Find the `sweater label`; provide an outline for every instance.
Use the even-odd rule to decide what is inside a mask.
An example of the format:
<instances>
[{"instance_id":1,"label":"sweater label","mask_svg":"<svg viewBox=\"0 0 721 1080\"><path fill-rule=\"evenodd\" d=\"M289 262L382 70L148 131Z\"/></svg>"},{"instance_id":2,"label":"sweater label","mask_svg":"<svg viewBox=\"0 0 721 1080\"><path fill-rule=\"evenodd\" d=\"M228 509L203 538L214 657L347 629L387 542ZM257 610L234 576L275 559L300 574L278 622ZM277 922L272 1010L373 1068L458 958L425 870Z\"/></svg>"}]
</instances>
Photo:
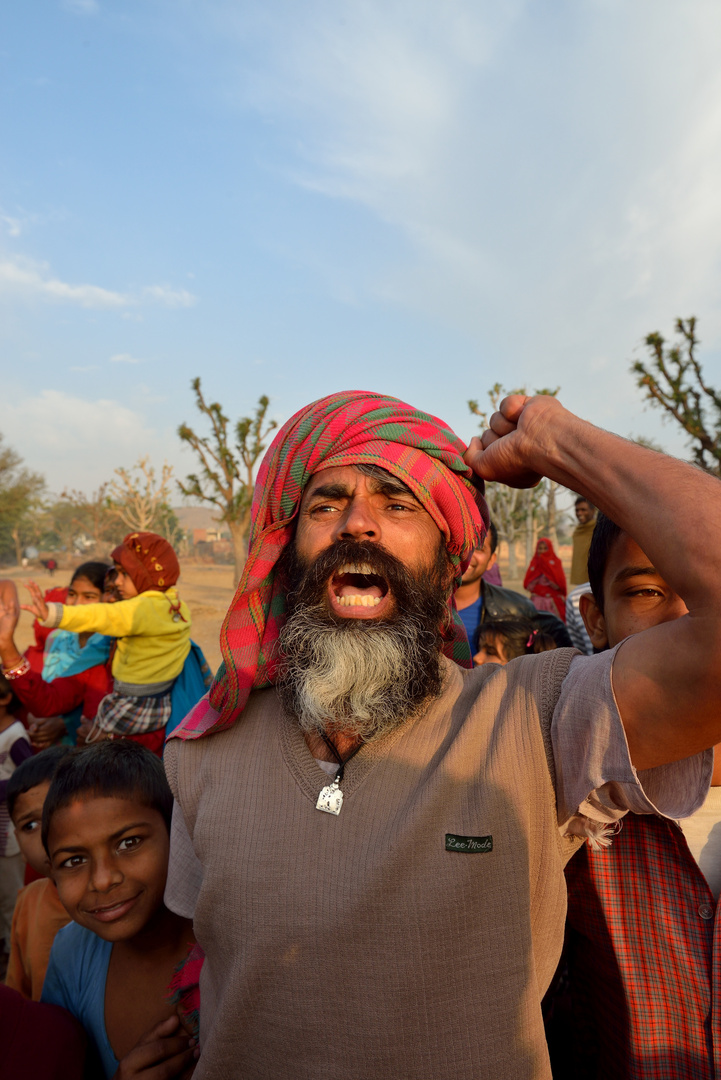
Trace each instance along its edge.
<instances>
[{"instance_id":1,"label":"sweater label","mask_svg":"<svg viewBox=\"0 0 721 1080\"><path fill-rule=\"evenodd\" d=\"M478 853L489 852L493 850L493 839L491 835L474 837L449 834L445 834L445 850L466 853Z\"/></svg>"}]
</instances>

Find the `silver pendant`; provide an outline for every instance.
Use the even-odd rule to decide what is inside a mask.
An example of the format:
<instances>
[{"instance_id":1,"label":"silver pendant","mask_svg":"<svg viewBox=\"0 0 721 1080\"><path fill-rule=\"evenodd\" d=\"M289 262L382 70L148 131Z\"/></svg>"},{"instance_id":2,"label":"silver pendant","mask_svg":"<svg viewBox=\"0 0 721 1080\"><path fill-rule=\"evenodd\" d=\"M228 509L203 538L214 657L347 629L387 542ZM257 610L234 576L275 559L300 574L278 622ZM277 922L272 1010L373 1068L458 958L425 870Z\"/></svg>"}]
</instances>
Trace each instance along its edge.
<instances>
[{"instance_id":1,"label":"silver pendant","mask_svg":"<svg viewBox=\"0 0 721 1080\"><path fill-rule=\"evenodd\" d=\"M176 622L176 623L180 621L181 617L180 613L176 611L173 615L172 617L172 621Z\"/></svg>"},{"instance_id":2,"label":"silver pendant","mask_svg":"<svg viewBox=\"0 0 721 1080\"><path fill-rule=\"evenodd\" d=\"M343 793L340 789L338 782L334 781L333 783L325 787L320 791L315 809L338 816L341 810L343 801Z\"/></svg>"}]
</instances>

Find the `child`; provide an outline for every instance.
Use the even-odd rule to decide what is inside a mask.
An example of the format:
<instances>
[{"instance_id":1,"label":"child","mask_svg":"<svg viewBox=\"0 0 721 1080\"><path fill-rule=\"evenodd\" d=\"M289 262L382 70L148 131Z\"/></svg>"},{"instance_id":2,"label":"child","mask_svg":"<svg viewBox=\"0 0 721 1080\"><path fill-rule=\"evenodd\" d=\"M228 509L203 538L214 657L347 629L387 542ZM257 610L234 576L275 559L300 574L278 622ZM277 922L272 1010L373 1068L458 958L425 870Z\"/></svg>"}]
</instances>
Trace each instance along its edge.
<instances>
[{"instance_id":1,"label":"child","mask_svg":"<svg viewBox=\"0 0 721 1080\"><path fill-rule=\"evenodd\" d=\"M520 618L510 619L490 620L480 625L479 634L479 650L474 657L474 665L491 664L506 665L510 660L520 656L549 651L557 647L554 639L549 635L537 629L527 620Z\"/></svg>"},{"instance_id":2,"label":"child","mask_svg":"<svg viewBox=\"0 0 721 1080\"><path fill-rule=\"evenodd\" d=\"M17 895L23 885L24 863L12 829L6 801L8 781L16 767L33 754L27 733L22 723L15 718L14 711L18 704L6 679L0 673L0 933L6 952L10 951L11 924Z\"/></svg>"},{"instance_id":3,"label":"child","mask_svg":"<svg viewBox=\"0 0 721 1080\"><path fill-rule=\"evenodd\" d=\"M7 800L9 814L15 827L15 835L24 859L40 877L25 887L18 896L12 923L10 955L5 983L26 997L39 1002L53 941L58 931L69 922L69 917L61 903L55 886L49 875L50 866L41 839L42 808L56 767L69 752L68 746L55 746L44 750L23 762L14 772L8 783Z\"/></svg>"},{"instance_id":4,"label":"child","mask_svg":"<svg viewBox=\"0 0 721 1080\"><path fill-rule=\"evenodd\" d=\"M59 932L53 946L41 1001L64 1006L81 1021L101 1060L106 1077L113 1077L120 1066L122 1076L162 1062L167 1077L181 1076L196 1057L195 1041L182 1032L174 1007L167 1002L166 987L194 941L191 923L169 911L162 902L167 873L172 797L160 760L142 747L125 739L72 750L57 768L46 799L43 814L42 838L61 901L74 921Z\"/></svg>"},{"instance_id":5,"label":"child","mask_svg":"<svg viewBox=\"0 0 721 1080\"><path fill-rule=\"evenodd\" d=\"M73 607L45 602L38 587L32 582L27 585L34 603L23 607L38 617L43 624L79 632L94 631L119 638L112 662L114 689L100 704L87 740L158 732L158 749L162 746L163 731L171 713L171 689L190 651L190 614L174 587L180 572L177 558L171 546L160 536L147 532L129 534L111 554L117 571L116 584L122 600L114 604L91 604Z\"/></svg>"}]
</instances>

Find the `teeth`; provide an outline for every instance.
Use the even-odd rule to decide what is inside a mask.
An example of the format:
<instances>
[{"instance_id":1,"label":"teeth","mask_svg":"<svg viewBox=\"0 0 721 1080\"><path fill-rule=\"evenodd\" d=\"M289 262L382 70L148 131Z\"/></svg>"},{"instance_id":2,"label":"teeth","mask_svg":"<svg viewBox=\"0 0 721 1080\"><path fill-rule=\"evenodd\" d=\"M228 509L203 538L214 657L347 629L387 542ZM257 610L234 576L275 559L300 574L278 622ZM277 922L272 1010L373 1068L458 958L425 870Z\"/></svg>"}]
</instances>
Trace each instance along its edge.
<instances>
[{"instance_id":1,"label":"teeth","mask_svg":"<svg viewBox=\"0 0 721 1080\"><path fill-rule=\"evenodd\" d=\"M340 606L355 606L374 607L378 605L382 598L368 595L352 594L334 598L336 603ZM343 571L347 573L352 571Z\"/></svg>"},{"instance_id":2,"label":"teeth","mask_svg":"<svg viewBox=\"0 0 721 1080\"><path fill-rule=\"evenodd\" d=\"M356 574L369 575L373 573L372 567L367 563L356 564L348 563L340 567L337 573L342 574Z\"/></svg>"}]
</instances>

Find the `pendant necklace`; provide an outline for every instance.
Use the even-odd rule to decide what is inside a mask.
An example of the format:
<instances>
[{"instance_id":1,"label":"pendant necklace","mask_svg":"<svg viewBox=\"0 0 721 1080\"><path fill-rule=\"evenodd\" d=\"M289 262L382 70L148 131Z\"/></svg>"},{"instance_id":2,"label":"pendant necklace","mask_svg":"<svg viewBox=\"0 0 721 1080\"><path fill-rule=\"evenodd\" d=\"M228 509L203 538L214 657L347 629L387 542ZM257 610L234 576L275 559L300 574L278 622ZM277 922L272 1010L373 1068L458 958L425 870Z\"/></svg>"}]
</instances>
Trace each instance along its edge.
<instances>
[{"instance_id":1,"label":"pendant necklace","mask_svg":"<svg viewBox=\"0 0 721 1080\"><path fill-rule=\"evenodd\" d=\"M361 741L344 761L340 756L334 744L324 733L320 732L321 737L338 763L339 767L333 782L321 789L315 809L338 816L341 810L343 802L343 793L339 786L343 778L345 766L364 744Z\"/></svg>"}]
</instances>

